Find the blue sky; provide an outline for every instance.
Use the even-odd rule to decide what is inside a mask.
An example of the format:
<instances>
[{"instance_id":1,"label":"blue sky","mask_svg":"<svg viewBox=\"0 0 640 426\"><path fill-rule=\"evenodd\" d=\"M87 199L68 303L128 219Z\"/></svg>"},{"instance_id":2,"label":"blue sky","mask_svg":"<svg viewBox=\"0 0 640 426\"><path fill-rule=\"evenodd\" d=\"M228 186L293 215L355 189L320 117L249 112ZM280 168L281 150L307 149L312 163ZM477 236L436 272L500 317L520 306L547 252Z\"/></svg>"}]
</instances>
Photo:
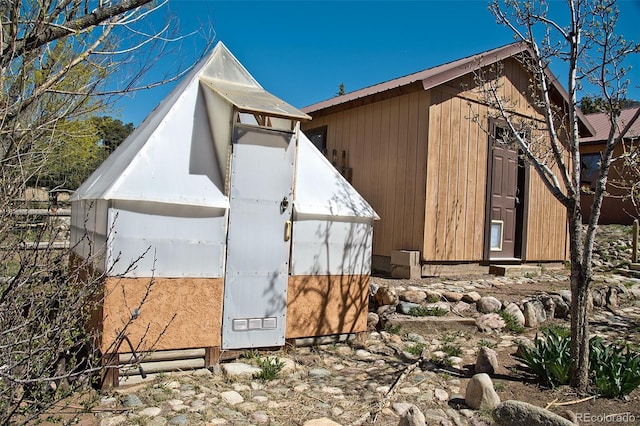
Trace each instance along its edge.
<instances>
[{"instance_id":1,"label":"blue sky","mask_svg":"<svg viewBox=\"0 0 640 426\"><path fill-rule=\"evenodd\" d=\"M347 92L355 90L510 43L513 39L511 31L497 24L488 10L486 0L358 1L315 1L169 0L166 11L177 16L182 34L213 26L216 41L222 41L265 89L289 103L299 108L333 97L342 82ZM174 85L170 84L140 92L120 102L120 119L138 125L168 93ZM618 0L618 6L621 12L618 29L626 38L640 41L640 0ZM179 56L164 56L155 67L163 72L178 67L180 61L190 61L205 42L201 35L194 35L181 43ZM630 75L635 87L630 90L628 97L640 100L640 54L630 63L634 68ZM552 10L564 11L565 1L550 1ZM562 79L562 69L553 70ZM156 19L163 19L162 14L156 14Z\"/></svg>"}]
</instances>

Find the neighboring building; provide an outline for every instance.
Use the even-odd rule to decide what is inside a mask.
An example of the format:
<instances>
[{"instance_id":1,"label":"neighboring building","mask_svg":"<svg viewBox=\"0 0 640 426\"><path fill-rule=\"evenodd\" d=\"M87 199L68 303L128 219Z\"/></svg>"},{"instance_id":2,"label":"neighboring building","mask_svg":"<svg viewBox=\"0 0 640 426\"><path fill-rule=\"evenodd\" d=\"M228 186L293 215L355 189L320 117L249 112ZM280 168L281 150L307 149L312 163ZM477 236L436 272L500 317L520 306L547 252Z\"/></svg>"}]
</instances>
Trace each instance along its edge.
<instances>
[{"instance_id":1,"label":"neighboring building","mask_svg":"<svg viewBox=\"0 0 640 426\"><path fill-rule=\"evenodd\" d=\"M400 250L419 251L424 274L435 269L428 266L452 263L506 263L562 261L567 258L568 248L566 210L545 187L533 168L522 166L517 149L494 147L487 132L498 138L504 131L499 120L489 118L490 110L476 88L473 71L499 62L504 66L500 81L505 95L514 103L521 116L544 122L544 118L533 104L529 95L530 75L517 58L529 52L525 45L516 43L343 95L303 108L314 120L302 124L304 131L373 206L382 218L375 225L373 245L374 267L389 268L391 253ZM568 104L566 93L559 84L553 87L553 101L560 105ZM471 120L470 104L481 119L482 127ZM582 131L589 133L588 125L582 120Z\"/></svg>"},{"instance_id":2,"label":"neighboring building","mask_svg":"<svg viewBox=\"0 0 640 426\"><path fill-rule=\"evenodd\" d=\"M583 215L583 222L588 223L591 216L591 207L593 200L592 192L598 177L600 159L611 129L609 115L605 113L595 113L585 115L596 133L592 136L581 138L580 145L582 168L582 187L581 204ZM607 192L604 197L598 224L631 224L640 214L640 205L637 209L631 201L629 186L637 183L638 175L629 173L622 159L612 162L608 177ZM640 118L638 114L639 106L622 110L617 123L616 138L632 119L631 126L623 137L623 144L617 146L614 150L614 159L626 153L636 151L636 159L640 154L638 150L640 143ZM636 161L636 171L638 166ZM636 186L636 191L640 189Z\"/></svg>"},{"instance_id":3,"label":"neighboring building","mask_svg":"<svg viewBox=\"0 0 640 426\"><path fill-rule=\"evenodd\" d=\"M77 261L88 261L104 276L105 298L94 320L101 339L98 346L108 362L118 364L118 354L132 349L122 344L123 332L139 351L154 351L155 360L174 359L167 369L212 365L224 350L283 346L288 339L343 335L366 331L367 325L372 229L377 214L299 130L299 122L310 117L265 91L221 42L81 186L72 197L71 242Z\"/></svg>"}]
</instances>

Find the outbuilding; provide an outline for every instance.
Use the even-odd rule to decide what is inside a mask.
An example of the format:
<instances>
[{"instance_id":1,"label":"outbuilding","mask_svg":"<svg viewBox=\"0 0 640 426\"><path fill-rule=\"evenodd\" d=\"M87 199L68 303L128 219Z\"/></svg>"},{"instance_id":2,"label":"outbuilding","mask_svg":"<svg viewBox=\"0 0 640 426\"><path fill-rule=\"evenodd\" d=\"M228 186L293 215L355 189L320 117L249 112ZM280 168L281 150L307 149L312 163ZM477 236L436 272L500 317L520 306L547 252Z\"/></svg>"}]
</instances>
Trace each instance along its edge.
<instances>
[{"instance_id":1,"label":"outbuilding","mask_svg":"<svg viewBox=\"0 0 640 426\"><path fill-rule=\"evenodd\" d=\"M437 275L456 266L458 272L471 270L473 265L506 264L561 262L568 258L568 231L566 210L553 196L515 146L510 146L501 139L507 134L506 126L483 98L477 76L479 72L499 73L497 83L502 95L525 121L536 124L538 129L544 126L544 118L531 92L532 76L524 64L532 53L524 43L514 43L328 99L302 109L314 119L302 124L303 130L382 216L375 226L373 245L374 268L390 270L399 267L410 270L410 276ZM559 109L571 102L563 88L553 77L552 100ZM594 132L581 114L581 128L586 136Z\"/></svg>"},{"instance_id":2,"label":"outbuilding","mask_svg":"<svg viewBox=\"0 0 640 426\"><path fill-rule=\"evenodd\" d=\"M94 322L100 333L99 349L106 356L131 350L121 343L125 335L137 351L155 351L157 359L163 351L205 354L193 366L217 363L221 352L240 349L283 346L290 339L351 335L366 330L373 222L378 215L300 130L300 123L311 117L265 91L221 42L210 53L172 92L72 196L71 242L77 262L90 261L94 272L104 276L104 300Z\"/></svg>"}]
</instances>

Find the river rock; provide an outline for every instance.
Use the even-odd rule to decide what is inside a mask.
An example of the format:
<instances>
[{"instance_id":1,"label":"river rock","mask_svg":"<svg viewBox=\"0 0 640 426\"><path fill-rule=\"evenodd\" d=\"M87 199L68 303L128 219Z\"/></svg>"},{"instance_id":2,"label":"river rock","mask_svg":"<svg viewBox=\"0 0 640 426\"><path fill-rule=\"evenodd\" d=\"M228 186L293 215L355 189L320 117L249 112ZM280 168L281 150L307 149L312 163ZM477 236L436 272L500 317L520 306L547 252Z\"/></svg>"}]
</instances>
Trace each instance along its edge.
<instances>
[{"instance_id":1,"label":"river rock","mask_svg":"<svg viewBox=\"0 0 640 426\"><path fill-rule=\"evenodd\" d=\"M484 372L479 374L475 374L470 380L466 389L465 401L466 405L473 409L492 409L496 407L500 404L500 399L493 386L490 376Z\"/></svg>"},{"instance_id":2,"label":"river rock","mask_svg":"<svg viewBox=\"0 0 640 426\"><path fill-rule=\"evenodd\" d=\"M574 426L576 424L548 410L542 408L522 401L508 400L498 406L493 413L493 417L497 424L503 426L518 426L522 425L533 426Z\"/></svg>"},{"instance_id":3,"label":"river rock","mask_svg":"<svg viewBox=\"0 0 640 426\"><path fill-rule=\"evenodd\" d=\"M395 289L389 287L381 286L375 294L375 298L376 302L380 305L394 305L398 303L399 299Z\"/></svg>"},{"instance_id":4,"label":"river rock","mask_svg":"<svg viewBox=\"0 0 640 426\"><path fill-rule=\"evenodd\" d=\"M480 312L485 314L498 311L502 308L502 303L496 298L492 296L484 296L479 299L476 303L476 309Z\"/></svg>"},{"instance_id":5,"label":"river rock","mask_svg":"<svg viewBox=\"0 0 640 426\"><path fill-rule=\"evenodd\" d=\"M491 375L495 373L498 369L498 365L497 354L495 350L483 346L481 347L476 360L475 368L474 370L476 374L481 373L485 373Z\"/></svg>"},{"instance_id":6,"label":"river rock","mask_svg":"<svg viewBox=\"0 0 640 426\"><path fill-rule=\"evenodd\" d=\"M516 303L511 303L506 306L505 311L506 312L510 314L521 326L525 326L525 318L523 313L519 307Z\"/></svg>"},{"instance_id":7,"label":"river rock","mask_svg":"<svg viewBox=\"0 0 640 426\"><path fill-rule=\"evenodd\" d=\"M505 327L505 323L498 313L489 313L481 316L476 319L476 326L481 332L488 333L494 330L500 330Z\"/></svg>"}]
</instances>

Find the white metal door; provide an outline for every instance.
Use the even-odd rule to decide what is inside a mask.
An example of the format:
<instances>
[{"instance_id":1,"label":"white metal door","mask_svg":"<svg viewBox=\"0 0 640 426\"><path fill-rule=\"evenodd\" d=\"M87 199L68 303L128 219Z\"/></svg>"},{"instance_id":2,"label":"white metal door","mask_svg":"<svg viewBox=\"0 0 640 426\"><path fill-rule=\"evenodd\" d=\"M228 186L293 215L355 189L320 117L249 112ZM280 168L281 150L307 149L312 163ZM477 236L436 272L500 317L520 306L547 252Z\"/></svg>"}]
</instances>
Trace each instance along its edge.
<instances>
[{"instance_id":1,"label":"white metal door","mask_svg":"<svg viewBox=\"0 0 640 426\"><path fill-rule=\"evenodd\" d=\"M282 346L285 342L285 324L290 245L290 227L295 151L295 142L291 133L246 126L239 126L235 128L231 164L230 203L223 313L222 347L226 349L257 347Z\"/></svg>"}]
</instances>

